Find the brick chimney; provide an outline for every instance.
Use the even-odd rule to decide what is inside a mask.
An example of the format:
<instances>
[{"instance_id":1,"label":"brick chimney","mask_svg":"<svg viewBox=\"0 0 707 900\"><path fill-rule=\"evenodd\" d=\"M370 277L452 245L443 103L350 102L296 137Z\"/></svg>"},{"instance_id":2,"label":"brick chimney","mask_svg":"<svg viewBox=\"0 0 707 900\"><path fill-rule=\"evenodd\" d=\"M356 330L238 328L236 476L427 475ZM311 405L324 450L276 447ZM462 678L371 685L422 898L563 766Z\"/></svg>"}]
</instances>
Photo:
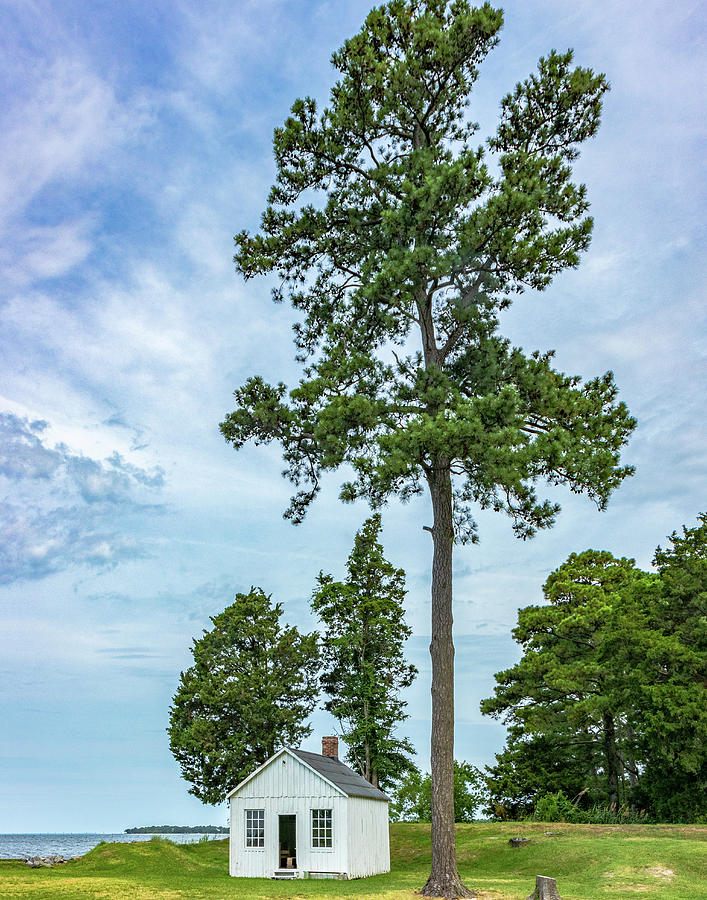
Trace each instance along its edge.
<instances>
[{"instance_id":1,"label":"brick chimney","mask_svg":"<svg viewBox=\"0 0 707 900\"><path fill-rule=\"evenodd\" d=\"M328 736L326 737L322 737L322 755L337 759L338 759L338 736Z\"/></svg>"}]
</instances>

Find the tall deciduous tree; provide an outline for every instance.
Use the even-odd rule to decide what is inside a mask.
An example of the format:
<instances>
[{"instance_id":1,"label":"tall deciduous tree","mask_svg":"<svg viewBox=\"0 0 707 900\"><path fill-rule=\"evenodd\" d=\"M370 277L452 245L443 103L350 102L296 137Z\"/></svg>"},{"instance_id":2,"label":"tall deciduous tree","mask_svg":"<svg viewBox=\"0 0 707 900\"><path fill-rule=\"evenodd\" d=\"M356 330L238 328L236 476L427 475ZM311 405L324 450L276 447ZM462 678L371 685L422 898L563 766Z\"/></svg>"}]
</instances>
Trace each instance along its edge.
<instances>
[{"instance_id":1,"label":"tall deciduous tree","mask_svg":"<svg viewBox=\"0 0 707 900\"><path fill-rule=\"evenodd\" d=\"M397 736L396 728L407 716L400 692L412 683L417 670L404 659L404 643L412 632L404 619L405 573L385 559L380 541L381 517L377 514L367 520L357 535L347 565L348 573L345 582L335 582L331 576L320 573L312 604L323 625L321 637L323 668L321 684L328 697L325 707L339 720L348 749L348 760L373 785L389 788L412 766L410 755L413 751L408 740Z\"/></svg>"},{"instance_id":2,"label":"tall deciduous tree","mask_svg":"<svg viewBox=\"0 0 707 900\"><path fill-rule=\"evenodd\" d=\"M258 767L280 747L297 744L312 731L306 720L316 703L319 692L317 673L319 664L316 634L300 634L297 628L280 624L282 606L275 603L259 588L252 588L248 594L237 594L234 603L211 619L214 627L193 642L194 665L182 673L170 712L169 737L171 750L180 765L183 777L192 784L189 791L205 803L216 804L223 801L227 792Z\"/></svg>"},{"instance_id":3,"label":"tall deciduous tree","mask_svg":"<svg viewBox=\"0 0 707 900\"><path fill-rule=\"evenodd\" d=\"M607 79L573 63L572 52L550 52L531 75L502 100L499 127L485 143L474 144L475 126L467 111L481 61L497 42L503 13L487 4L473 9L467 0L393 0L371 11L362 29L331 57L340 76L322 113L310 97L295 101L291 115L273 136L277 175L258 233L237 235L236 268L246 278L276 273L275 300L287 299L303 315L294 337L305 372L293 390L252 377L235 392L236 408L221 425L225 438L238 448L248 441L281 443L289 477L298 488L286 515L298 523L317 493L322 473L348 463L355 475L340 491L344 501L364 497L376 508L394 494L404 500L427 489L432 505L432 639L432 873L422 892L430 896L468 896L456 867L453 804L453 736L452 543L475 539L472 505L509 514L517 536L525 538L554 523L559 505L536 495L537 482L544 479L588 494L601 508L631 468L619 465L619 451L634 426L609 373L585 382L554 370L551 353L522 353L498 333L498 313L527 288L544 290L557 273L576 266L589 243L592 226L585 187L572 182L572 165L581 143L596 133Z\"/></svg>"}]
</instances>

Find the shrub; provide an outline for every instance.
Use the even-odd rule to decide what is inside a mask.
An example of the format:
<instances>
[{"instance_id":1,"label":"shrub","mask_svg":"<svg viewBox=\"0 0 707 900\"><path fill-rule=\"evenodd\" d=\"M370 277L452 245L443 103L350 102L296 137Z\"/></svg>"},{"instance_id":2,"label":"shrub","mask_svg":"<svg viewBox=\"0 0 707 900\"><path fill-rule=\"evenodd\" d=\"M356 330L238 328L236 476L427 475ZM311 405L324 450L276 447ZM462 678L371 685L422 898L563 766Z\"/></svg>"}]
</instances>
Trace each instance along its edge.
<instances>
[{"instance_id":1,"label":"shrub","mask_svg":"<svg viewBox=\"0 0 707 900\"><path fill-rule=\"evenodd\" d=\"M534 821L555 822L583 822L585 813L572 803L562 790L553 793L547 793L538 797L532 817Z\"/></svg>"},{"instance_id":2,"label":"shrub","mask_svg":"<svg viewBox=\"0 0 707 900\"><path fill-rule=\"evenodd\" d=\"M535 821L550 822L563 822L579 824L652 824L657 820L653 817L648 815L645 810L637 810L625 805L618 807L596 804L592 805L589 809L582 809L573 802L561 790L555 793L547 793L538 797L533 814L530 818Z\"/></svg>"}]
</instances>

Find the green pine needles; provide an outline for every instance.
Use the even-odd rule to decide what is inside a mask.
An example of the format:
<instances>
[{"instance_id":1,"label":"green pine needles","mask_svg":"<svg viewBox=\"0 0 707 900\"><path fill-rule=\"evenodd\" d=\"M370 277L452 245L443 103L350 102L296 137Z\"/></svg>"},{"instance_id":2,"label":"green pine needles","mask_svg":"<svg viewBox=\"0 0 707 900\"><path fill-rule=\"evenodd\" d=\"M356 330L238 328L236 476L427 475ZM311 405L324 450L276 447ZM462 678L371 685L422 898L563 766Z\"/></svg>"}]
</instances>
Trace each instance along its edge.
<instances>
[{"instance_id":1,"label":"green pine needles","mask_svg":"<svg viewBox=\"0 0 707 900\"><path fill-rule=\"evenodd\" d=\"M641 812L644 821L699 822L707 818L707 518L703 513L696 526L671 535L667 549L657 548L654 560L657 572L651 574L636 568L634 561L594 549L573 555L548 577L543 592L548 605L521 608L513 635L524 651L520 662L496 675L495 695L481 702L482 712L504 720L509 727L508 742L488 774L492 813L517 819L535 809L535 817L548 817L550 806L564 797L567 807L560 814L569 821L600 821L598 809L634 813Z\"/></svg>"},{"instance_id":2,"label":"green pine needles","mask_svg":"<svg viewBox=\"0 0 707 900\"><path fill-rule=\"evenodd\" d=\"M572 52L551 52L502 100L499 127L486 141L478 141L470 103L480 64L497 43L504 15L487 3L476 9L466 0L394 0L372 10L361 30L331 57L339 76L323 111L312 98L299 99L273 137L277 175L257 234L241 231L236 237L235 266L246 280L271 273L277 277L273 299L288 302L302 314L293 334L303 372L297 386L271 385L255 375L235 391L236 407L220 425L224 437L238 449L249 441L280 444L295 494L285 515L299 523L319 490L323 474L345 465L353 474L341 487L342 501L364 498L376 509L393 496L404 500L428 490L433 513L432 616L432 875L423 893L438 896L465 896L454 862L453 794L452 544L476 539L475 508L505 512L519 537L526 538L554 523L560 506L537 493L542 481L587 494L601 508L632 468L620 463L620 452L636 423L618 396L612 373L586 380L554 370L551 352L524 353L499 332L499 313L528 288L543 291L557 274L578 264L592 234L586 187L571 180L579 146L597 132L606 77L574 65Z\"/></svg>"},{"instance_id":3,"label":"green pine needles","mask_svg":"<svg viewBox=\"0 0 707 900\"><path fill-rule=\"evenodd\" d=\"M322 672L321 685L328 698L323 706L338 720L348 749L347 760L366 780L387 790L414 767L410 759L413 749L409 741L397 735L397 727L407 716L401 691L412 683L418 670L404 659L404 644L412 631L404 620L405 574L385 559L379 537L382 518L377 514L367 520L357 534L347 565L347 576L344 582L335 582L331 576L321 573L311 603L323 627L321 635Z\"/></svg>"},{"instance_id":4,"label":"green pine needles","mask_svg":"<svg viewBox=\"0 0 707 900\"><path fill-rule=\"evenodd\" d=\"M572 51L540 59L539 70L503 99L499 130L484 144L473 144L476 127L466 114L478 65L496 42L503 17L488 5L473 10L466 2L395 2L372 11L363 30L331 58L342 76L332 90L331 103L320 115L311 97L296 101L284 126L275 130L276 181L258 235L238 234L235 264L246 279L274 272L282 282L272 293L305 314L295 330L296 346L306 366L301 383L290 391L253 377L235 392L237 407L220 426L225 437L238 448L248 440L281 442L291 481L300 486L286 515L300 522L319 488L321 473L349 462L357 476L342 487L342 500L365 497L376 506L393 493L405 498L420 491L426 473L443 457L460 481L455 500L458 539L473 535L472 503L507 512L522 537L553 523L558 505L537 499L534 484L540 476L585 491L601 506L631 468L617 466L618 452L634 425L608 374L584 384L551 368L551 353L524 354L499 335L497 313L528 287L544 290L558 271L576 266L592 231L585 186L572 183L570 162L578 156L578 145L596 132L607 79L572 64ZM410 343L422 343L420 351L406 352ZM484 161L492 155L498 172ZM306 202L321 193L323 203Z\"/></svg>"}]
</instances>

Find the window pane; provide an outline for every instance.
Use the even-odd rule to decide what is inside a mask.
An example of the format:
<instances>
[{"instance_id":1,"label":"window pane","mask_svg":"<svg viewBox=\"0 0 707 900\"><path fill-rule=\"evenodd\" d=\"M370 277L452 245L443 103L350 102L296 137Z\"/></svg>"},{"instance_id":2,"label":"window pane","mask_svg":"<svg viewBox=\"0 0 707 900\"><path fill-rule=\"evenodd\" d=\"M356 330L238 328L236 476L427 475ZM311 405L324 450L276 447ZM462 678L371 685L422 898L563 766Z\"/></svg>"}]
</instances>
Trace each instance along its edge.
<instances>
[{"instance_id":1,"label":"window pane","mask_svg":"<svg viewBox=\"0 0 707 900\"><path fill-rule=\"evenodd\" d=\"M245 810L245 843L246 847L264 847L264 810Z\"/></svg>"},{"instance_id":2,"label":"window pane","mask_svg":"<svg viewBox=\"0 0 707 900\"><path fill-rule=\"evenodd\" d=\"M317 848L328 848L332 847L332 810L324 809L312 809L312 847Z\"/></svg>"}]
</instances>

